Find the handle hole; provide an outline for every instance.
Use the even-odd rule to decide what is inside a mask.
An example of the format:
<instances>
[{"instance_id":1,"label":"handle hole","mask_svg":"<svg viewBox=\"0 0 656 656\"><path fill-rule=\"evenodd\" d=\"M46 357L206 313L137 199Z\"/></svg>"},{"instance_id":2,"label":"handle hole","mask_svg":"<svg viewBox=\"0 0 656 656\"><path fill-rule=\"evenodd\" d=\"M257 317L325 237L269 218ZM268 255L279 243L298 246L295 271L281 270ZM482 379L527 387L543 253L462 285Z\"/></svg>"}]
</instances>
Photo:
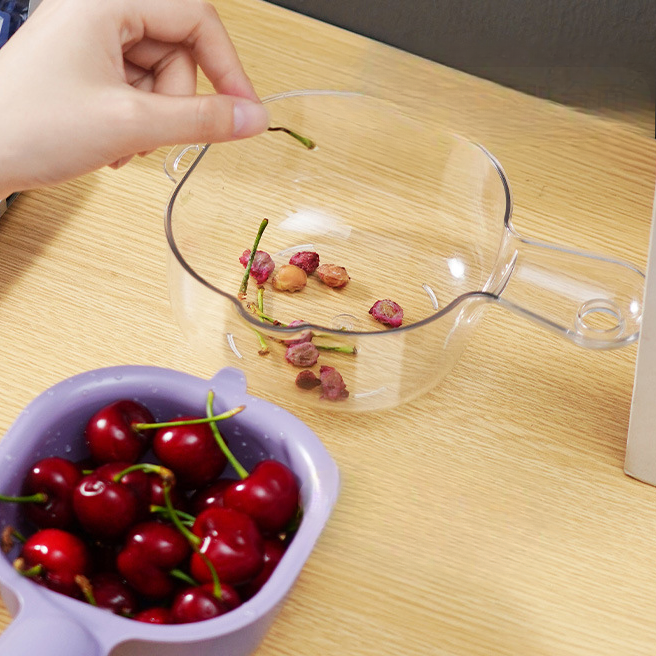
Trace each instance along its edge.
<instances>
[{"instance_id":1,"label":"handle hole","mask_svg":"<svg viewBox=\"0 0 656 656\"><path fill-rule=\"evenodd\" d=\"M605 338L618 336L625 329L625 323L620 309L615 302L605 299L592 299L584 303L579 307L576 319L579 332L594 337L601 337Z\"/></svg>"}]
</instances>

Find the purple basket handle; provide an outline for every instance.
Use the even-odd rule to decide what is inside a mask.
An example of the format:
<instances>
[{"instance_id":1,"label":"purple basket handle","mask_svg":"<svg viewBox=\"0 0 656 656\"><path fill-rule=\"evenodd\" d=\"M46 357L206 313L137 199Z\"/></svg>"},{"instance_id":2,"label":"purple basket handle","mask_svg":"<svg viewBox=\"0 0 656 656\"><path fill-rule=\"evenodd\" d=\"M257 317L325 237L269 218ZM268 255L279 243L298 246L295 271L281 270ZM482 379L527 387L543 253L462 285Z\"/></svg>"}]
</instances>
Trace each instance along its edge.
<instances>
[{"instance_id":1,"label":"purple basket handle","mask_svg":"<svg viewBox=\"0 0 656 656\"><path fill-rule=\"evenodd\" d=\"M49 612L36 614L32 611L23 610L0 636L0 653L9 655L30 654L38 654L42 656L105 656L98 642L78 623L63 613Z\"/></svg>"}]
</instances>

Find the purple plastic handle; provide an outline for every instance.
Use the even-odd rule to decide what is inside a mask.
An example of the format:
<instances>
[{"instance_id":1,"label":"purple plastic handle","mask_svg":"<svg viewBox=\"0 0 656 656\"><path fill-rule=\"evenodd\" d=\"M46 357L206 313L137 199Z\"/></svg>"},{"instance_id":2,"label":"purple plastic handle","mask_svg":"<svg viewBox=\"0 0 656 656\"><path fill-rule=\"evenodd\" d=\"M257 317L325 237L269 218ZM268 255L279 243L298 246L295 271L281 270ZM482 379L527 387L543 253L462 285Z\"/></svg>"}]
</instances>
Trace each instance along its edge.
<instances>
[{"instance_id":1,"label":"purple plastic handle","mask_svg":"<svg viewBox=\"0 0 656 656\"><path fill-rule=\"evenodd\" d=\"M175 626L159 626L129 620L46 589L22 577L10 564L16 553L7 558L0 555L0 590L14 621L0 636L0 655L38 654L42 656L137 656L179 656L188 652L198 656L249 656L259 644L319 538L339 493L339 473L336 465L317 436L304 423L278 406L247 394L244 373L232 368L221 369L210 381L173 370L141 366L125 366L95 370L69 378L48 389L27 406L0 442L0 492L18 494L24 475L35 460L52 454L77 460L87 455L81 435L88 418L100 407L123 397L143 401L159 420L179 414L204 414L208 388L215 390L215 413L244 404L246 410L220 424L238 460L248 469L263 457L278 459L292 468L300 482L304 516L297 534L267 583L254 597L231 612L211 620ZM0 504L0 527L8 525L24 528L16 504Z\"/></svg>"},{"instance_id":2,"label":"purple plastic handle","mask_svg":"<svg viewBox=\"0 0 656 656\"><path fill-rule=\"evenodd\" d=\"M42 615L37 613L33 609L21 613L0 636L0 651L3 655L38 654L42 656L101 656L101 648L97 641L78 623L62 613L53 613L51 609Z\"/></svg>"}]
</instances>

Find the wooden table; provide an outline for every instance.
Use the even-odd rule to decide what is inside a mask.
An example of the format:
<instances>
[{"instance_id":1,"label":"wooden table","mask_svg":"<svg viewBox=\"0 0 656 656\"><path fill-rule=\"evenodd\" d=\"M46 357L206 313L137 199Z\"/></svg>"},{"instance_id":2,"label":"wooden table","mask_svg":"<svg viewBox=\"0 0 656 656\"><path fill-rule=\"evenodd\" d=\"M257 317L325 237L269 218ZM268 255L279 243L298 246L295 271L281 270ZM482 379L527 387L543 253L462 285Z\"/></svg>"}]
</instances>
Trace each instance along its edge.
<instances>
[{"instance_id":1,"label":"wooden table","mask_svg":"<svg viewBox=\"0 0 656 656\"><path fill-rule=\"evenodd\" d=\"M463 358L442 386L412 404L371 416L327 417L302 408L290 407L317 432L342 469L343 489L332 520L258 653L267 656L417 655L648 655L656 652L656 489L626 477L623 467L636 347L610 352L586 351L506 313L488 312ZM515 227L527 235L627 259L644 268L649 234L656 148L650 127L592 116L514 92L256 0L220 0L218 6L260 95L296 88L336 88L366 91L392 98L398 95L442 126L486 144L503 162L515 190ZM160 365L209 377L213 372L188 348L170 314L165 279L165 242L161 218L170 189L161 167L164 149L117 172L106 169L60 187L23 194L0 222L0 312L2 331L0 432L4 432L31 399L57 381L87 369L125 363Z\"/></svg>"}]
</instances>

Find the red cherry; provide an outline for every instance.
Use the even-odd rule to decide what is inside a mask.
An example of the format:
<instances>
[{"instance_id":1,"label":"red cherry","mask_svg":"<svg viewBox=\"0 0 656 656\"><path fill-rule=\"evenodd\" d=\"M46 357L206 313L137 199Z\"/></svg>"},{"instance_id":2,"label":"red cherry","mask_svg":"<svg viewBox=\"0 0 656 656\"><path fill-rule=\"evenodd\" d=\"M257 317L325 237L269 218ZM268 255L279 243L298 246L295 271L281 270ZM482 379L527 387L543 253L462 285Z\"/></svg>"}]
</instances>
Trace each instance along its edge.
<instances>
[{"instance_id":1,"label":"red cherry","mask_svg":"<svg viewBox=\"0 0 656 656\"><path fill-rule=\"evenodd\" d=\"M75 518L72 501L73 491L82 476L80 468L72 462L60 457L50 457L39 460L35 463L25 477L22 492L26 496L40 493L45 495L46 499L45 503L27 503L24 508L27 518L40 528L67 528L73 525Z\"/></svg>"},{"instance_id":2,"label":"red cherry","mask_svg":"<svg viewBox=\"0 0 656 656\"><path fill-rule=\"evenodd\" d=\"M133 616L134 620L146 623L159 624L169 624L173 623L173 620L170 609L163 607L154 607L139 612Z\"/></svg>"},{"instance_id":3,"label":"red cherry","mask_svg":"<svg viewBox=\"0 0 656 656\"><path fill-rule=\"evenodd\" d=\"M163 507L167 504L164 495L164 482L161 476L156 473L152 472L147 474L149 487L149 504ZM173 507L179 510L185 511L188 505L186 496L181 491L175 482L174 483L169 485L169 495Z\"/></svg>"},{"instance_id":4,"label":"red cherry","mask_svg":"<svg viewBox=\"0 0 656 656\"><path fill-rule=\"evenodd\" d=\"M223 471L227 463L227 459L216 442L211 429L208 424L197 424L160 428L156 433L153 442L153 451L162 464L173 471L180 486L187 488L196 488L204 486L216 479ZM189 419L196 419L200 417L181 417L175 421L183 421Z\"/></svg>"},{"instance_id":5,"label":"red cherry","mask_svg":"<svg viewBox=\"0 0 656 656\"><path fill-rule=\"evenodd\" d=\"M36 532L26 540L22 548L23 570L39 566L41 570L38 579L51 589L73 597L81 597L81 591L75 579L80 575L85 576L88 572L90 565L89 553L83 541L78 537L70 532L54 528L47 528Z\"/></svg>"},{"instance_id":6,"label":"red cherry","mask_svg":"<svg viewBox=\"0 0 656 656\"><path fill-rule=\"evenodd\" d=\"M103 572L93 575L89 581L93 597L97 606L109 610L114 613L119 615L128 616L134 615L138 606L137 597L135 593L121 576L114 572Z\"/></svg>"},{"instance_id":7,"label":"red cherry","mask_svg":"<svg viewBox=\"0 0 656 656\"><path fill-rule=\"evenodd\" d=\"M286 546L283 541L276 537L264 539L264 549L263 566L258 575L239 588L239 592L244 601L252 598L262 587L268 580L282 558L286 550Z\"/></svg>"},{"instance_id":8,"label":"red cherry","mask_svg":"<svg viewBox=\"0 0 656 656\"><path fill-rule=\"evenodd\" d=\"M195 586L184 589L175 596L171 606L171 615L175 624L189 623L207 620L221 615L228 612L228 608L215 596L211 592L200 586Z\"/></svg>"},{"instance_id":9,"label":"red cherry","mask_svg":"<svg viewBox=\"0 0 656 656\"><path fill-rule=\"evenodd\" d=\"M190 510L192 514L197 515L208 507L223 507L223 495L226 489L232 485L235 481L231 479L221 478L208 486L200 489L193 493L190 499Z\"/></svg>"},{"instance_id":10,"label":"red cherry","mask_svg":"<svg viewBox=\"0 0 656 656\"><path fill-rule=\"evenodd\" d=\"M220 585L221 593L220 601L228 610L232 610L241 605L242 601L241 596L234 587L222 581ZM203 583L200 587L214 596L214 583Z\"/></svg>"},{"instance_id":11,"label":"red cherry","mask_svg":"<svg viewBox=\"0 0 656 656\"><path fill-rule=\"evenodd\" d=\"M190 571L193 578L202 583L210 582L213 578L204 558L208 559L215 569L221 582L236 585L246 582L258 574L262 567L264 550L263 539L254 521L246 515L233 509L216 507L206 509L198 515L192 528L193 533L201 538L199 553L193 553L190 563Z\"/></svg>"},{"instance_id":12,"label":"red cherry","mask_svg":"<svg viewBox=\"0 0 656 656\"><path fill-rule=\"evenodd\" d=\"M135 462L145 453L149 446L155 429L138 431L133 428L133 424L143 423L147 424L154 423L154 417L146 407L137 402L129 400L119 400L102 408L92 416L85 429L85 437L91 456L95 462L102 463L117 461Z\"/></svg>"},{"instance_id":13,"label":"red cherry","mask_svg":"<svg viewBox=\"0 0 656 656\"><path fill-rule=\"evenodd\" d=\"M102 539L115 539L121 537L138 519L142 513L142 506L134 491L131 487L120 482L115 482L112 477L101 471L93 473L83 477L75 488L73 495L73 505L77 518L84 529L93 536Z\"/></svg>"},{"instance_id":14,"label":"red cherry","mask_svg":"<svg viewBox=\"0 0 656 656\"><path fill-rule=\"evenodd\" d=\"M249 475L244 479L236 482L223 492L223 501L224 505L249 515L263 532L272 534L283 531L295 516L298 510L299 502L299 488L294 474L286 465L274 460L264 460L257 463Z\"/></svg>"},{"instance_id":15,"label":"red cherry","mask_svg":"<svg viewBox=\"0 0 656 656\"><path fill-rule=\"evenodd\" d=\"M187 540L175 527L156 521L148 521L137 525L127 535L122 549L117 556L117 570L137 592L145 596L157 598L167 596L174 591L175 581L169 572L182 564L188 556L191 550Z\"/></svg>"}]
</instances>

